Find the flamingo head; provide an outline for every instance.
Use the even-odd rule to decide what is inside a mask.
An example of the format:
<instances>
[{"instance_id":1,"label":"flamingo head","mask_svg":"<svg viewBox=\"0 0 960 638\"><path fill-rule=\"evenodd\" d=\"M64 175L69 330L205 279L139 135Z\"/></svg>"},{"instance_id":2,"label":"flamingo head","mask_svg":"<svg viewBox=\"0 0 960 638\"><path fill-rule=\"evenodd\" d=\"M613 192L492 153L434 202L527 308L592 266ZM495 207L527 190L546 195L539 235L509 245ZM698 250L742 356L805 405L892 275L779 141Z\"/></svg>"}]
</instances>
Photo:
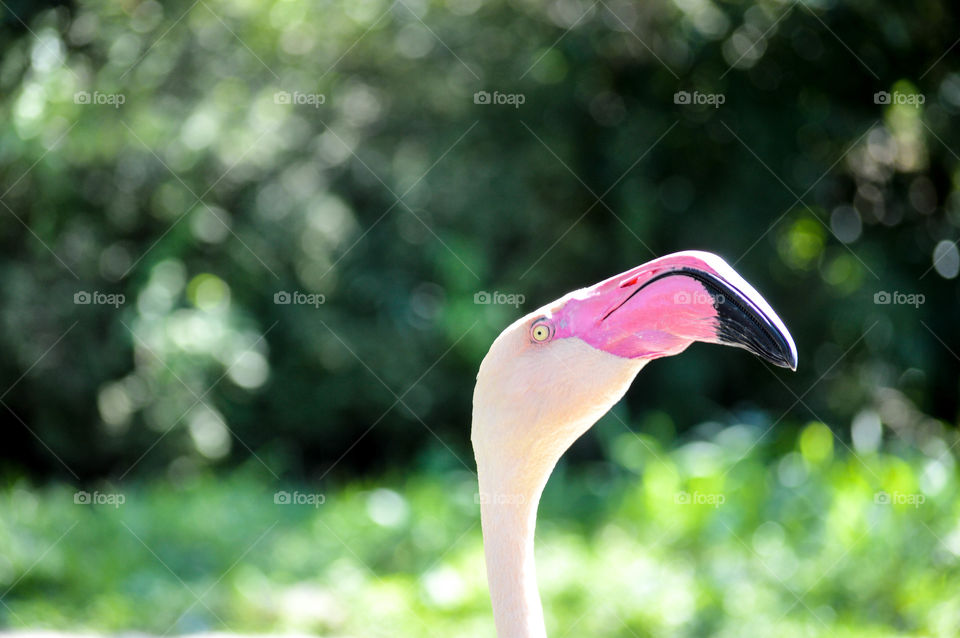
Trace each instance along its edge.
<instances>
[{"instance_id":1,"label":"flamingo head","mask_svg":"<svg viewBox=\"0 0 960 638\"><path fill-rule=\"evenodd\" d=\"M474 396L473 441L479 464L482 458L491 463L503 458L542 460L551 469L565 449L621 398L636 375L649 360L681 353L695 341L738 346L775 365L796 370L797 358L795 343L781 320L759 293L718 256L707 252L687 251L664 256L596 284L568 294L512 323L493 343L480 368Z\"/></svg>"}]
</instances>

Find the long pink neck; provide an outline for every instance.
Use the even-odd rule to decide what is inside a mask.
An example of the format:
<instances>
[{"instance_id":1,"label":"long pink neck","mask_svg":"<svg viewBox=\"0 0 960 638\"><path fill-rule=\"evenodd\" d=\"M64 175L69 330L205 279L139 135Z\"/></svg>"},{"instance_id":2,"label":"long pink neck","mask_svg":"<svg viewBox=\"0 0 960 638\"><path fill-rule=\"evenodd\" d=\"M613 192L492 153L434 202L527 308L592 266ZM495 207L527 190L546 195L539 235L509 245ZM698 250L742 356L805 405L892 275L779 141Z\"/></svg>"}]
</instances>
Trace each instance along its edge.
<instances>
[{"instance_id":1,"label":"long pink neck","mask_svg":"<svg viewBox=\"0 0 960 638\"><path fill-rule=\"evenodd\" d=\"M515 472L503 471L503 467L478 467L481 502L481 518L488 580L498 638L546 638L543 611L537 587L534 554L534 538L538 503L549 472L543 476L519 475Z\"/></svg>"}]
</instances>

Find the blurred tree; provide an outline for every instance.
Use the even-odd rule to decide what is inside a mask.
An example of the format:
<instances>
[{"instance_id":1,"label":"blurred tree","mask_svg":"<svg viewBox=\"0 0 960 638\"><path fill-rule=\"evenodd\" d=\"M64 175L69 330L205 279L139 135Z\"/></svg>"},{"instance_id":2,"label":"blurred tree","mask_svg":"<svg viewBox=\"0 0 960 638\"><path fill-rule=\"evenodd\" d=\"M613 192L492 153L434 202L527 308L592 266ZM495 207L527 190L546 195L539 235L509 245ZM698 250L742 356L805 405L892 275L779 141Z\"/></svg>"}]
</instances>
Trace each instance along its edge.
<instances>
[{"instance_id":1,"label":"blurred tree","mask_svg":"<svg viewBox=\"0 0 960 638\"><path fill-rule=\"evenodd\" d=\"M957 227L960 221L958 142L950 124L960 109L955 6L947 2L897 3L529 2L175 2L90 0L68 5L6 4L0 22L0 182L3 372L7 462L38 474L123 476L258 458L270 473L348 471L413 463L472 466L467 434L474 372L490 341L510 320L568 291L670 251L696 247L721 254L757 284L786 319L800 347L800 374L784 379L743 356L733 360L706 346L649 367L627 402L643 424L656 409L673 416L669 433L708 420L764 422L822 420L841 430L865 408L902 436L919 436L957 418ZM483 291L524 296L519 306L475 303ZM598 455L589 440L577 452Z\"/></svg>"}]
</instances>

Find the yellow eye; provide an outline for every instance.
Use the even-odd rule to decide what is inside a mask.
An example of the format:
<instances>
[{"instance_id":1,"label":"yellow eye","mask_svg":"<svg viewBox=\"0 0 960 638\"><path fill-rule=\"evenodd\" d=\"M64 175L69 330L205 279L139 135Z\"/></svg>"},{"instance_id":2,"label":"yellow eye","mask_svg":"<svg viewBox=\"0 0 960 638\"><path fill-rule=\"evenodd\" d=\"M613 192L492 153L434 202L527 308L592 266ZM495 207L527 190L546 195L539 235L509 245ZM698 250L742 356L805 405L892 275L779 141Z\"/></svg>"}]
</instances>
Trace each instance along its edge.
<instances>
[{"instance_id":1,"label":"yellow eye","mask_svg":"<svg viewBox=\"0 0 960 638\"><path fill-rule=\"evenodd\" d=\"M551 335L550 328L545 324L540 323L534 326L531 333L534 340L540 342L546 341Z\"/></svg>"}]
</instances>

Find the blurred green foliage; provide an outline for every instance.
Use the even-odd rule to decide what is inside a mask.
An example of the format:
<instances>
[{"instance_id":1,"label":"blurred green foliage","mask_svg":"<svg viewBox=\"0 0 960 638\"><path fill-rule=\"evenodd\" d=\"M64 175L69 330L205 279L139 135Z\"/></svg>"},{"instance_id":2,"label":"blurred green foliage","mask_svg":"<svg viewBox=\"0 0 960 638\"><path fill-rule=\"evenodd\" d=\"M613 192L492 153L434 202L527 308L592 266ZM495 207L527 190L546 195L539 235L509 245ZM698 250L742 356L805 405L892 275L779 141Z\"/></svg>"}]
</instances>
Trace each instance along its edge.
<instances>
[{"instance_id":1,"label":"blurred green foliage","mask_svg":"<svg viewBox=\"0 0 960 638\"><path fill-rule=\"evenodd\" d=\"M830 431L813 422L792 442L782 436L783 452L758 428L737 425L668 451L651 437L617 432L606 445L613 461L554 476L545 495L538 528L537 569L551 635L618 636L955 636L960 622L960 537L957 475L949 453L935 461L917 453L902 457L862 450L859 458L834 454ZM0 544L13 550L0 563L0 583L12 583L3 614L9 626L113 632L134 628L158 634L218 631L374 636L493 636L483 561L475 478L465 471L441 475L400 475L382 482L364 482L322 493L322 505L277 505L256 463L224 480L205 473L176 481L123 486L123 505L75 505L73 489L60 486L39 489L24 480L0 492ZM290 494L316 494L316 485L285 485ZM97 485L102 494L116 494L117 486Z\"/></svg>"},{"instance_id":2,"label":"blurred green foliage","mask_svg":"<svg viewBox=\"0 0 960 638\"><path fill-rule=\"evenodd\" d=\"M703 248L723 256L770 300L797 339L801 369L794 375L771 369L746 354L703 345L646 367L626 400L575 446L546 490L537 556L551 635L646 636L955 636L959 625L957 507L958 275L960 72L956 5L940 1L801 2L446 0L310 2L306 0L6 2L0 3L0 411L6 421L0 460L0 625L108 631L308 631L322 635L490 635L469 435L470 397L478 364L493 338L513 319L569 291L671 251ZM273 503L277 490L326 496L318 508ZM78 489L126 499L118 508L73 503ZM475 303L482 292L524 296L519 306Z\"/></svg>"},{"instance_id":3,"label":"blurred green foliage","mask_svg":"<svg viewBox=\"0 0 960 638\"><path fill-rule=\"evenodd\" d=\"M950 423L957 417L957 224L957 138L949 124L960 108L953 4L937 2L816 4L676 2L644 3L312 2L90 2L49 7L17 5L3 14L0 77L0 180L3 192L2 370L11 420L3 455L24 470L63 478L157 474L174 464L238 463L257 451L277 476L437 464L448 469L471 465L467 433L474 373L491 340L513 318L574 289L676 249L705 248L725 256L772 301L797 339L800 373L774 376L750 357L704 346L647 368L628 400L636 411L664 409L681 429L732 410L741 420L757 410L827 421L839 430L864 408L880 411L891 396ZM474 304L481 290L524 295L522 307ZM474 103L477 91L524 96L520 106ZM75 305L77 292L124 295L123 304ZM924 295L923 305L873 303L882 291ZM280 292L322 295L323 305L274 303ZM899 413L885 425L902 434L924 425ZM696 95L723 94L721 106L696 104ZM681 90L694 95L693 104L674 103ZM888 105L874 103L883 90L894 96Z\"/></svg>"}]
</instances>

